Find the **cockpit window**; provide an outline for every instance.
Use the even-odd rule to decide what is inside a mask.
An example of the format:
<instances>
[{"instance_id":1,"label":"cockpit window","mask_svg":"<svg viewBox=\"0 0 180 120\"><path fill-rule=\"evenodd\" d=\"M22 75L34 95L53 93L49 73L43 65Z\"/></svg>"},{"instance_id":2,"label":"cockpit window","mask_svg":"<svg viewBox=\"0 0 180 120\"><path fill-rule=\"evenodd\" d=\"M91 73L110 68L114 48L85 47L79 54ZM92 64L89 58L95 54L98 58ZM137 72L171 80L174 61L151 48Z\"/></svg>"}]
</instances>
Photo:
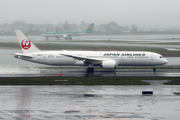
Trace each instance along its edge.
<instances>
[{"instance_id":1,"label":"cockpit window","mask_svg":"<svg viewBox=\"0 0 180 120\"><path fill-rule=\"evenodd\" d=\"M160 58L163 58L163 56L160 56Z\"/></svg>"}]
</instances>

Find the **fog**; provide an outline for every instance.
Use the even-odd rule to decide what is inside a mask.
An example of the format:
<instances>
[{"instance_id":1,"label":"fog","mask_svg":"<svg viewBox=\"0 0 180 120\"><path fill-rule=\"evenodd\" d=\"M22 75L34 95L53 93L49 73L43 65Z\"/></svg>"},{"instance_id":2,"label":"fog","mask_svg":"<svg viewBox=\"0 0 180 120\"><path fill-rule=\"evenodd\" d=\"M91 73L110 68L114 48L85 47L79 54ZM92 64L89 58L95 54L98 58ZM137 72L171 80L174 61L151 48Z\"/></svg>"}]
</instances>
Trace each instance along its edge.
<instances>
[{"instance_id":1,"label":"fog","mask_svg":"<svg viewBox=\"0 0 180 120\"><path fill-rule=\"evenodd\" d=\"M180 28L179 21L180 23L180 14L179 16L180 6L179 8L180 0L0 0L0 16L1 14L0 24L5 23L11 23L17 20L19 21L23 21L27 23L39 24L48 23L56 24L60 22L64 23L66 20L70 23L74 23L79 24L83 21L90 23L94 22L96 24L104 24L113 21L117 22L120 25L130 25L135 24L140 27L161 27L165 28L172 27Z\"/></svg>"}]
</instances>

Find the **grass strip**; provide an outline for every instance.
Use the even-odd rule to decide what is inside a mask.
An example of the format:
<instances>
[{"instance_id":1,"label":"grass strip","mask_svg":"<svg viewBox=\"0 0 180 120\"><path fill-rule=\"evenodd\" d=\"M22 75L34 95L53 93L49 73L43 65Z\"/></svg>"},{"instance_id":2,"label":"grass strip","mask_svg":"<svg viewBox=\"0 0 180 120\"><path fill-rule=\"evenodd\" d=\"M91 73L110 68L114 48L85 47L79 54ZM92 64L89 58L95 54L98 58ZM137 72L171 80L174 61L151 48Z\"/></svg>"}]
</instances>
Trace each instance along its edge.
<instances>
[{"instance_id":1,"label":"grass strip","mask_svg":"<svg viewBox=\"0 0 180 120\"><path fill-rule=\"evenodd\" d=\"M149 85L149 83L141 82L141 80L171 80L171 82L167 83L164 84L169 85L180 85L180 77L1 77L0 80L0 85Z\"/></svg>"},{"instance_id":2,"label":"grass strip","mask_svg":"<svg viewBox=\"0 0 180 120\"><path fill-rule=\"evenodd\" d=\"M180 93L173 93L176 95L180 95Z\"/></svg>"}]
</instances>

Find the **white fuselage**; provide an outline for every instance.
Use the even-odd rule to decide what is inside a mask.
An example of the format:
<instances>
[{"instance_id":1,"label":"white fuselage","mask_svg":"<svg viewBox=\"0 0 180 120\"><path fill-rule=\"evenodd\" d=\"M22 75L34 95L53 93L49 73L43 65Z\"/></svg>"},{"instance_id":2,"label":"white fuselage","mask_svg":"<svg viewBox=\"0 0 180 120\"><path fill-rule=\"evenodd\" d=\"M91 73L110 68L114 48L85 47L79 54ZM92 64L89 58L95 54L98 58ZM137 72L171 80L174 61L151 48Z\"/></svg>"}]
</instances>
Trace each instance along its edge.
<instances>
[{"instance_id":1,"label":"white fuselage","mask_svg":"<svg viewBox=\"0 0 180 120\"><path fill-rule=\"evenodd\" d=\"M88 66L88 64L86 64L84 60L74 59L76 58L68 57L61 54L70 54L76 56L93 59L99 59L102 61L100 62L94 62L94 66L101 66L102 62L107 61L113 60L114 61L117 63L117 66L156 66L163 65L167 63L167 60L164 58L159 54L151 52L135 51L44 51L40 52L36 52L27 54L33 56L32 58L22 57L24 56L18 56L17 58L33 62L38 63L49 65L58 66Z\"/></svg>"}]
</instances>

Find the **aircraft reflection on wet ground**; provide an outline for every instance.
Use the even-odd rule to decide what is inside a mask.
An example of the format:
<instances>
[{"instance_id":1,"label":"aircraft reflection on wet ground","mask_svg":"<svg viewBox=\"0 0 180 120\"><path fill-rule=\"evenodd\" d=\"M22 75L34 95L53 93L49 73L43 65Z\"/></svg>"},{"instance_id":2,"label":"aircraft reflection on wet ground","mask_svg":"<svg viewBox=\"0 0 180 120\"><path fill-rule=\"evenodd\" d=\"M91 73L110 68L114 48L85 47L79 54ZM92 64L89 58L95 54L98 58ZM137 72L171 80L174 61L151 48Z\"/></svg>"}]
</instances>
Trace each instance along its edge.
<instances>
[{"instance_id":1,"label":"aircraft reflection on wet ground","mask_svg":"<svg viewBox=\"0 0 180 120\"><path fill-rule=\"evenodd\" d=\"M150 120L154 119L173 120L179 120L180 96L174 95L173 92L180 92L179 85L173 86L158 84L154 85L128 86L121 86L123 85L115 86L111 85L111 86L82 86L62 86L64 85L56 86L0 86L0 96L1 94L0 103L0 119L15 119L13 120L20 119L26 120L33 119L44 119L63 120L67 119L80 120L93 120L97 119L104 120ZM149 91L149 90L153 91L153 95L145 96L141 95L142 91Z\"/></svg>"},{"instance_id":2,"label":"aircraft reflection on wet ground","mask_svg":"<svg viewBox=\"0 0 180 120\"><path fill-rule=\"evenodd\" d=\"M43 69L33 68L31 69L19 69L19 71L7 71L0 74L0 77L57 77L78 77L110 77L127 76L153 76L170 77L180 77L180 69L157 69L157 71L155 72L152 71L152 69L119 69L110 71L98 69L96 69L94 73L88 73L87 74L86 69L60 69L62 70L56 69Z\"/></svg>"}]
</instances>

